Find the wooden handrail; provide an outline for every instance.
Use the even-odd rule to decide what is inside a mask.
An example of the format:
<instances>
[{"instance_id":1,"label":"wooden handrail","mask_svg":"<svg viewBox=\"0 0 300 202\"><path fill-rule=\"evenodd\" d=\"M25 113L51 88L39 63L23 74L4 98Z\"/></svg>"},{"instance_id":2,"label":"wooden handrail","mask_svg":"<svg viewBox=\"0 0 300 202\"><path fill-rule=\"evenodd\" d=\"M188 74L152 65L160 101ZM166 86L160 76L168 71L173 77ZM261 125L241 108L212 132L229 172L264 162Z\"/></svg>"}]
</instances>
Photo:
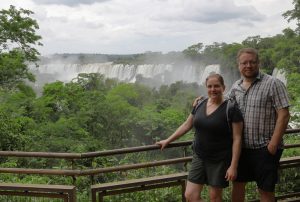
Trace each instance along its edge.
<instances>
[{"instance_id":1,"label":"wooden handrail","mask_svg":"<svg viewBox=\"0 0 300 202\"><path fill-rule=\"evenodd\" d=\"M161 148L157 145L145 145L147 146L142 146L126 148L111 150L100 151L83 153L67 153L45 152L35 152L13 151L0 151L0 156L5 157L33 157L52 158L73 159L78 159L91 158L108 156L124 154L129 153L140 152L144 151L157 150ZM191 140L187 141L182 141L170 143L166 148L180 147L184 146L188 146L192 144ZM288 134L300 133L300 129L287 129L285 133ZM285 148L299 147L300 145L300 144L295 144L291 145L286 145Z\"/></svg>"},{"instance_id":2,"label":"wooden handrail","mask_svg":"<svg viewBox=\"0 0 300 202\"><path fill-rule=\"evenodd\" d=\"M287 129L285 132L285 134L298 133L300 132L300 128L296 128L298 129Z\"/></svg>"},{"instance_id":3,"label":"wooden handrail","mask_svg":"<svg viewBox=\"0 0 300 202\"><path fill-rule=\"evenodd\" d=\"M31 174L50 175L73 176L84 176L91 175L89 176L100 174L114 172L125 171L135 169L145 168L158 166L167 165L190 162L192 159L192 155L187 157L175 158L171 159L140 163L132 164L121 165L112 167L100 168L89 169L79 170L57 169L40 169L18 168L0 168L0 173L26 174ZM290 167L298 167L300 164L300 156L295 156L297 157L290 157L282 159L281 158L280 165L281 169L287 168Z\"/></svg>"},{"instance_id":4,"label":"wooden handrail","mask_svg":"<svg viewBox=\"0 0 300 202\"><path fill-rule=\"evenodd\" d=\"M90 158L117 155L129 153L140 152L142 151L157 150L161 148L157 145L146 145L148 146L143 146L126 148L111 150L83 153L67 153L45 152L36 152L14 151L0 151L0 156L3 157L32 157L52 158L73 159L79 159ZM166 147L168 148L186 146L192 145L192 141L180 141L182 142L177 142L171 143Z\"/></svg>"},{"instance_id":5,"label":"wooden handrail","mask_svg":"<svg viewBox=\"0 0 300 202\"><path fill-rule=\"evenodd\" d=\"M128 165L124 165L112 167L105 168L91 169L82 170L81 175L93 175L102 173L106 173L119 171L123 171L135 169L151 167L165 165L175 164L180 163L184 163L188 162L192 160L192 157L190 156L188 157L176 158L172 159L156 161L152 162L140 163Z\"/></svg>"},{"instance_id":6,"label":"wooden handrail","mask_svg":"<svg viewBox=\"0 0 300 202\"><path fill-rule=\"evenodd\" d=\"M186 157L171 159L149 162L139 163L128 165L122 165L111 167L80 170L76 169L41 169L19 168L0 168L0 173L30 174L57 175L71 176L74 177L79 176L94 175L104 173L119 171L126 171L126 170L143 168L174 164L181 163L186 163L191 161L192 157ZM41 152L35 152L13 151L0 151L0 156L5 157L34 157L66 159L69 160L82 159L108 156L139 152L154 150L158 150L161 148L157 145L146 145L148 146L143 146L111 150L93 152L83 153L63 153ZM192 141L182 141L178 142L170 143L166 148L179 147L184 147L192 145ZM286 134L300 133L300 129L287 129ZM300 147L300 143L296 144L289 144L285 145L285 148L291 148ZM293 162L295 163L300 164L297 162Z\"/></svg>"},{"instance_id":7,"label":"wooden handrail","mask_svg":"<svg viewBox=\"0 0 300 202\"><path fill-rule=\"evenodd\" d=\"M24 174L34 174L49 175L53 175L74 176L82 176L99 174L104 173L120 171L124 171L134 169L144 168L151 167L181 163L185 163L191 161L192 157L190 156L188 157L176 158L165 160L156 161L150 162L133 164L129 165L124 165L112 167L102 168L91 169L79 170L56 169L39 169L17 168L0 168L0 173L5 173Z\"/></svg>"},{"instance_id":8,"label":"wooden handrail","mask_svg":"<svg viewBox=\"0 0 300 202\"><path fill-rule=\"evenodd\" d=\"M101 157L115 155L130 153L146 151L155 150L157 150L161 148L157 145L148 145L146 146L142 146L126 148L112 150L100 151L96 152L82 153L82 158ZM188 146L192 144L192 143L191 139L190 141L182 141L170 143L167 147L167 148L180 147L184 146Z\"/></svg>"},{"instance_id":9,"label":"wooden handrail","mask_svg":"<svg viewBox=\"0 0 300 202\"><path fill-rule=\"evenodd\" d=\"M292 148L300 147L300 143L296 144L285 144L284 147L285 149Z\"/></svg>"},{"instance_id":10,"label":"wooden handrail","mask_svg":"<svg viewBox=\"0 0 300 202\"><path fill-rule=\"evenodd\" d=\"M0 151L0 156L3 157L29 157L46 158L54 158L71 159L81 159L82 157L83 156L79 153L66 153L48 152L34 152L16 151Z\"/></svg>"},{"instance_id":11,"label":"wooden handrail","mask_svg":"<svg viewBox=\"0 0 300 202\"><path fill-rule=\"evenodd\" d=\"M56 169L39 169L21 168L0 168L0 173L4 173L21 174L31 174L48 175L53 175L70 176L80 176L81 170L74 170Z\"/></svg>"}]
</instances>

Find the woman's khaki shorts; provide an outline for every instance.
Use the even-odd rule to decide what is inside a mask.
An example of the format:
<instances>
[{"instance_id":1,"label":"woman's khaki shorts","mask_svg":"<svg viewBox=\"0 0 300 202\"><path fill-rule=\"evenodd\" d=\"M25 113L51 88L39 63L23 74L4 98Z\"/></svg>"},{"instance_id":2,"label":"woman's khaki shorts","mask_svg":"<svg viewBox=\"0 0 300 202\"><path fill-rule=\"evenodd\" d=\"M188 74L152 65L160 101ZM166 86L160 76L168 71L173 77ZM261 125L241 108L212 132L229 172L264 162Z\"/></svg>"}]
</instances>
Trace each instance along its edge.
<instances>
[{"instance_id":1,"label":"woman's khaki shorts","mask_svg":"<svg viewBox=\"0 0 300 202\"><path fill-rule=\"evenodd\" d=\"M228 181L226 181L225 177L227 169L229 168L230 160L225 160L213 162L214 161L209 161L201 159L198 155L194 154L193 157L191 167L188 176L188 181L192 182L192 183L204 185L205 184L214 187L224 188L228 186Z\"/></svg>"}]
</instances>

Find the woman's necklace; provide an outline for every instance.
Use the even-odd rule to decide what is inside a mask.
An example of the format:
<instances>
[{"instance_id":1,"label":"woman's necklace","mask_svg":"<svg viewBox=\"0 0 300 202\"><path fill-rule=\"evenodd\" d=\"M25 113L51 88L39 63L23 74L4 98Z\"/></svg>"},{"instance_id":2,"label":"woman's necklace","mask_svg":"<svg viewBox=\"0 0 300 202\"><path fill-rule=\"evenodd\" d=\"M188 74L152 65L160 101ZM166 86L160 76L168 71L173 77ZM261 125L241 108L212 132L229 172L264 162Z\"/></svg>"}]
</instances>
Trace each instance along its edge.
<instances>
[{"instance_id":1,"label":"woman's necklace","mask_svg":"<svg viewBox=\"0 0 300 202\"><path fill-rule=\"evenodd\" d=\"M210 100L208 100L206 108L206 114L209 115L213 113L223 102L223 100L220 102L210 102Z\"/></svg>"}]
</instances>

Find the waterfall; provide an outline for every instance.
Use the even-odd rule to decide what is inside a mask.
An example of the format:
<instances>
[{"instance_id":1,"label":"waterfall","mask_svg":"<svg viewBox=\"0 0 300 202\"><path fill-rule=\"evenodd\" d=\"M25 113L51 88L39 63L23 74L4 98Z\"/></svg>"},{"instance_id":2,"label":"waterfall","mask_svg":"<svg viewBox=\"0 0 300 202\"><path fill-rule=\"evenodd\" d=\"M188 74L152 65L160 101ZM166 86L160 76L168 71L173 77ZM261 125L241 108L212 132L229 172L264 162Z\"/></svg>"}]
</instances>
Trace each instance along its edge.
<instances>
[{"instance_id":1,"label":"waterfall","mask_svg":"<svg viewBox=\"0 0 300 202\"><path fill-rule=\"evenodd\" d=\"M287 81L285 71L282 69L274 68L272 74L273 77L277 78L283 82L285 86L287 83Z\"/></svg>"},{"instance_id":2,"label":"waterfall","mask_svg":"<svg viewBox=\"0 0 300 202\"><path fill-rule=\"evenodd\" d=\"M201 80L201 84L205 83L205 81L207 77L208 75L209 77L209 74L214 72L215 73L220 73L220 66L218 65L210 65L206 66L201 76L200 82Z\"/></svg>"},{"instance_id":3,"label":"waterfall","mask_svg":"<svg viewBox=\"0 0 300 202\"><path fill-rule=\"evenodd\" d=\"M153 79L157 82L156 85L169 84L179 81L188 82L188 83L195 82L199 84L203 84L207 76L212 72L219 73L220 71L220 66L216 64L205 66L186 65L182 66L171 64L146 64L138 65L118 64L114 64L111 62L107 62L105 63L77 64L67 63L69 64L59 63L55 63L43 64L39 65L38 70L34 73L37 74L37 81L39 76L43 74L52 75L55 80L59 80L64 82L68 82L77 77L78 73L98 73L102 74L107 78L115 78L121 81L128 82L133 82L137 81L137 77L139 74L142 78Z\"/></svg>"}]
</instances>

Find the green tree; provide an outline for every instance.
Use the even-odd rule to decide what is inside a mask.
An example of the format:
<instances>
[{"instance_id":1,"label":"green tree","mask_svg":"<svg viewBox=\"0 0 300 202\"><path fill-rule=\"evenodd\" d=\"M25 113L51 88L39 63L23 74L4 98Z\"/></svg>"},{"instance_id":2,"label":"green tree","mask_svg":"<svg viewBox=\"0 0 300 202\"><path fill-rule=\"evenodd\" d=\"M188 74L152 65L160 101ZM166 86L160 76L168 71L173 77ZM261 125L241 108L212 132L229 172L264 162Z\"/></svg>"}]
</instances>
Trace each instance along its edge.
<instances>
[{"instance_id":1,"label":"green tree","mask_svg":"<svg viewBox=\"0 0 300 202\"><path fill-rule=\"evenodd\" d=\"M30 72L28 67L28 63L36 62L38 59L39 53L35 47L38 45L42 45L40 42L41 38L42 37L36 34L36 30L39 28L37 22L33 19L29 17L33 12L22 8L18 9L11 5L8 10L0 10L0 73L1 77L0 82L0 87L10 89L17 87L17 85L21 83L26 79L30 81L34 81L34 75Z\"/></svg>"},{"instance_id":2,"label":"green tree","mask_svg":"<svg viewBox=\"0 0 300 202\"><path fill-rule=\"evenodd\" d=\"M29 89L24 88L19 91L15 92L9 92L1 90L0 93L0 137L1 141L0 146L0 150L25 150L31 139L36 133L36 125L34 120L28 116L32 107L32 102L34 98L34 93Z\"/></svg>"},{"instance_id":3,"label":"green tree","mask_svg":"<svg viewBox=\"0 0 300 202\"><path fill-rule=\"evenodd\" d=\"M300 91L298 83L300 79L300 73L293 73L288 76L288 91L291 98L292 111L296 113L292 113L291 121L295 123L296 123L296 127L299 127L300 125Z\"/></svg>"},{"instance_id":4,"label":"green tree","mask_svg":"<svg viewBox=\"0 0 300 202\"><path fill-rule=\"evenodd\" d=\"M198 58L196 57L200 56L201 51L203 48L203 43L198 43L193 45L192 45L187 48L188 49L183 50L183 54L187 56L192 58L193 59Z\"/></svg>"},{"instance_id":5,"label":"green tree","mask_svg":"<svg viewBox=\"0 0 300 202\"><path fill-rule=\"evenodd\" d=\"M19 50L15 49L16 50L9 51L9 53L4 53L0 54L0 87L7 89L12 89L23 83L24 79L27 79L31 81L34 81L34 76L29 70L25 62L25 60L24 56Z\"/></svg>"},{"instance_id":6,"label":"green tree","mask_svg":"<svg viewBox=\"0 0 300 202\"><path fill-rule=\"evenodd\" d=\"M286 11L283 15L283 17L287 19L289 23L292 20L296 20L297 22L297 26L296 31L298 34L299 36L300 32L300 0L293 0L294 8L294 9Z\"/></svg>"},{"instance_id":7,"label":"green tree","mask_svg":"<svg viewBox=\"0 0 300 202\"><path fill-rule=\"evenodd\" d=\"M257 36L253 36L249 37L242 42L243 45L247 47L250 47L258 49L259 48L258 46L261 41L262 40L260 36L259 35Z\"/></svg>"}]
</instances>

